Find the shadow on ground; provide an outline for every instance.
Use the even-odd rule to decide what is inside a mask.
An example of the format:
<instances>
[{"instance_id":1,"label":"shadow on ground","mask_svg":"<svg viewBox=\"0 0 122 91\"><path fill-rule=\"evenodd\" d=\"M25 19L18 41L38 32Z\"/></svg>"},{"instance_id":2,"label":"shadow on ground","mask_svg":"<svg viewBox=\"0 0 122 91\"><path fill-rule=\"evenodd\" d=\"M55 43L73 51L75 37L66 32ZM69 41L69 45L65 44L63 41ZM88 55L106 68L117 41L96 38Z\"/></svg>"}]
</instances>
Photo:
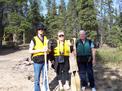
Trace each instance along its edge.
<instances>
[{"instance_id":1,"label":"shadow on ground","mask_svg":"<svg viewBox=\"0 0 122 91\"><path fill-rule=\"evenodd\" d=\"M57 76L50 82L49 86L50 84L50 91L53 91L57 88L58 84L58 80Z\"/></svg>"},{"instance_id":2,"label":"shadow on ground","mask_svg":"<svg viewBox=\"0 0 122 91\"><path fill-rule=\"evenodd\" d=\"M117 69L118 68L114 69L110 68L105 66L105 63L104 63L100 61L100 63L99 61L95 68L95 72L96 86L98 90L99 91L122 91L122 75L119 73L121 73L119 69L121 68ZM112 68L112 65L111 66Z\"/></svg>"},{"instance_id":3,"label":"shadow on ground","mask_svg":"<svg viewBox=\"0 0 122 91\"><path fill-rule=\"evenodd\" d=\"M2 48L0 48L0 55L5 55L16 52L17 51L25 49L28 49L28 45L20 45L16 47L14 46L2 46Z\"/></svg>"},{"instance_id":4,"label":"shadow on ground","mask_svg":"<svg viewBox=\"0 0 122 91\"><path fill-rule=\"evenodd\" d=\"M104 65L107 63L100 61L98 61L98 62L94 68L94 72L96 85L97 91L122 91L122 71L120 67L114 67L113 65L109 66ZM57 90L58 82L57 77L55 77L50 83L50 90L53 91L59 91ZM86 91L90 91L89 87Z\"/></svg>"},{"instance_id":5,"label":"shadow on ground","mask_svg":"<svg viewBox=\"0 0 122 91\"><path fill-rule=\"evenodd\" d=\"M50 85L50 91L59 91L58 81L58 77L57 76L50 82L49 87ZM70 81L71 77L71 74L69 74L69 83L71 83L71 79ZM63 83L64 84L65 84L64 80ZM70 90L71 89L67 90L70 91Z\"/></svg>"},{"instance_id":6,"label":"shadow on ground","mask_svg":"<svg viewBox=\"0 0 122 91\"><path fill-rule=\"evenodd\" d=\"M0 49L0 55L6 55L12 53L13 53L19 50L20 49L9 48L5 48L7 49Z\"/></svg>"}]
</instances>

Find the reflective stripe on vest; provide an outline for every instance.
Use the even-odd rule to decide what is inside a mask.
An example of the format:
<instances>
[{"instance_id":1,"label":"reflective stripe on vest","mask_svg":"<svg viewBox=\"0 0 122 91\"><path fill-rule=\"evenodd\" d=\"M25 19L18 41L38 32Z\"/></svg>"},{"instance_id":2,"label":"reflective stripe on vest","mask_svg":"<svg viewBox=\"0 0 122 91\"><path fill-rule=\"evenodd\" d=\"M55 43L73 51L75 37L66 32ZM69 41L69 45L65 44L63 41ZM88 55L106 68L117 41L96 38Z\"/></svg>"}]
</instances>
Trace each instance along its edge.
<instances>
[{"instance_id":1,"label":"reflective stripe on vest","mask_svg":"<svg viewBox=\"0 0 122 91\"><path fill-rule=\"evenodd\" d=\"M44 36L44 42L41 41L38 36L36 36L34 37L35 43L34 50L41 50L45 47L48 47L48 41L46 36ZM32 57L44 55L44 52L40 52L38 53L34 53Z\"/></svg>"},{"instance_id":2,"label":"reflective stripe on vest","mask_svg":"<svg viewBox=\"0 0 122 91\"><path fill-rule=\"evenodd\" d=\"M65 56L69 56L70 51L69 40L65 40L64 44L65 45L60 45L59 40L57 40L57 46L54 50L54 56L60 56L61 54L59 53L63 50L64 52L63 56L64 55ZM60 46L64 46L62 47ZM62 49L60 48L64 48Z\"/></svg>"}]
</instances>

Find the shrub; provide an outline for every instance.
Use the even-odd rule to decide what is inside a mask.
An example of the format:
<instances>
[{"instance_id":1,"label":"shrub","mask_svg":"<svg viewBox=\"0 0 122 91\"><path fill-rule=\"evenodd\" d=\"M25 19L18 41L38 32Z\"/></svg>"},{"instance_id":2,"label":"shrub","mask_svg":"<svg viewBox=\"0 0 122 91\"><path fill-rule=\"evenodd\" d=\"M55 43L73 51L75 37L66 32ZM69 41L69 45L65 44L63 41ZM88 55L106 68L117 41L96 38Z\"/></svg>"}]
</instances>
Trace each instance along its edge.
<instances>
[{"instance_id":1,"label":"shrub","mask_svg":"<svg viewBox=\"0 0 122 91\"><path fill-rule=\"evenodd\" d=\"M100 48L102 49L98 49L97 52L97 59L104 62L118 62L122 61L122 51L120 50L117 49L119 48Z\"/></svg>"}]
</instances>

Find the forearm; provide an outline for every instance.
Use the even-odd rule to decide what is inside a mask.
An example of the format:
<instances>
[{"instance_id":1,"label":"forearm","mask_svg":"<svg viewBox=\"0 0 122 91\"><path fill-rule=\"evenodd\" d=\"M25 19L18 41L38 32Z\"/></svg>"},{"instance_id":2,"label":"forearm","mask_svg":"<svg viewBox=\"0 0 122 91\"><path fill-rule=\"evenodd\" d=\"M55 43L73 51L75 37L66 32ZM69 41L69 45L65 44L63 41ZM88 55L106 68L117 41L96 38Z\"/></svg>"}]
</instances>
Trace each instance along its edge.
<instances>
[{"instance_id":1,"label":"forearm","mask_svg":"<svg viewBox=\"0 0 122 91\"><path fill-rule=\"evenodd\" d=\"M92 50L92 56L93 60L96 60L96 49L94 47Z\"/></svg>"},{"instance_id":2,"label":"forearm","mask_svg":"<svg viewBox=\"0 0 122 91\"><path fill-rule=\"evenodd\" d=\"M29 49L29 53L33 54L34 53L45 52L42 50L35 50Z\"/></svg>"}]
</instances>

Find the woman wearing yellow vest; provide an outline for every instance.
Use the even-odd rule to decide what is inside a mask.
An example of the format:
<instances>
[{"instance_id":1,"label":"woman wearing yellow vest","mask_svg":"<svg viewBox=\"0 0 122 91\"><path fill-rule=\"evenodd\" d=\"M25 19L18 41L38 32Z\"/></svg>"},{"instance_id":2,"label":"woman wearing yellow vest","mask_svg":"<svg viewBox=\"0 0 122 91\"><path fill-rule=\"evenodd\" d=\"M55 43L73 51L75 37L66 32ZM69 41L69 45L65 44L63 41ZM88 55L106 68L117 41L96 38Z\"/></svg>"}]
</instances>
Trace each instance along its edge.
<instances>
[{"instance_id":1,"label":"woman wearing yellow vest","mask_svg":"<svg viewBox=\"0 0 122 91\"><path fill-rule=\"evenodd\" d=\"M47 42L47 38L48 37L44 36L45 26L41 23L39 23L36 27L37 35L33 37L33 38L30 43L29 50L29 51L32 55L32 59L34 63L34 91L41 91L40 88L40 75L42 71L42 80L44 77L44 52L47 52L48 48L47 45L48 43Z\"/></svg>"},{"instance_id":2,"label":"woman wearing yellow vest","mask_svg":"<svg viewBox=\"0 0 122 91\"><path fill-rule=\"evenodd\" d=\"M64 32L60 31L59 33L58 31L58 36L57 45L54 49L55 63L53 63L58 65L55 65L55 67L58 79L59 86L61 90L64 89L69 89L69 58L70 48L70 44L68 40L65 40L64 36ZM64 83L64 87L62 82L63 80L65 84Z\"/></svg>"}]
</instances>

